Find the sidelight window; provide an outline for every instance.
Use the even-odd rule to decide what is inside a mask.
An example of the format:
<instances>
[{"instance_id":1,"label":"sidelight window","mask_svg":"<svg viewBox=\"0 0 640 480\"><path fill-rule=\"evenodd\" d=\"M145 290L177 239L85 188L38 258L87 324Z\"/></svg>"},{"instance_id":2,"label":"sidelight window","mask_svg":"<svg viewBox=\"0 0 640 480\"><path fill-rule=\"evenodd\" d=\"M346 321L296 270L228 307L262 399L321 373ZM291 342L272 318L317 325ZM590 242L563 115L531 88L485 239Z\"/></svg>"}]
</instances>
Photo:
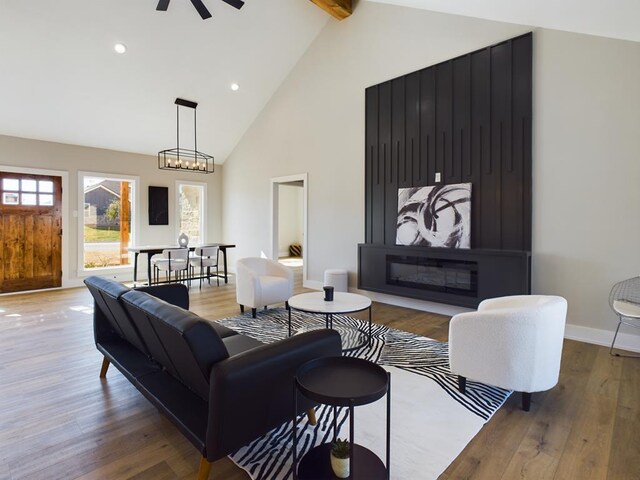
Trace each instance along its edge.
<instances>
[{"instance_id":1,"label":"sidelight window","mask_svg":"<svg viewBox=\"0 0 640 480\"><path fill-rule=\"evenodd\" d=\"M102 268L129 268L131 264L131 255L127 249L133 245L133 239L135 234L133 218L135 210L135 196L136 180L130 177L118 176L106 176L95 174L80 174L80 181L81 195L80 201L83 211L78 217L81 234L81 264L85 270L92 270Z\"/></svg>"}]
</instances>

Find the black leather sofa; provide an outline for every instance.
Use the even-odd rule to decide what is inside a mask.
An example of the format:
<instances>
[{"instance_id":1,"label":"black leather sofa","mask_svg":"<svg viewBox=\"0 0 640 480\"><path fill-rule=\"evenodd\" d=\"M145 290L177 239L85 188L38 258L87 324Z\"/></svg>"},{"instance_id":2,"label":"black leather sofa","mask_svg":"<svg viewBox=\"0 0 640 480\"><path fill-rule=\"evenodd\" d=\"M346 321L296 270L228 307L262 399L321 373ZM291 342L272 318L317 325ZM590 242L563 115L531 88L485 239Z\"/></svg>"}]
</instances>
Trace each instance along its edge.
<instances>
[{"instance_id":1,"label":"black leather sofa","mask_svg":"<svg viewBox=\"0 0 640 480\"><path fill-rule=\"evenodd\" d=\"M341 355L340 335L331 329L312 331L269 344L264 344L215 323L204 320L188 310L189 300L187 288L178 283L132 290L114 280L93 276L84 280L95 301L94 316L94 331L96 347L104 356L100 377L105 377L110 364L114 365L138 390L172 422L201 453L198 480L208 479L212 462L229 454L291 418L292 410L293 377L298 367L313 358ZM300 415L307 411L311 423L316 422L312 404L303 400L298 402Z\"/></svg>"}]
</instances>

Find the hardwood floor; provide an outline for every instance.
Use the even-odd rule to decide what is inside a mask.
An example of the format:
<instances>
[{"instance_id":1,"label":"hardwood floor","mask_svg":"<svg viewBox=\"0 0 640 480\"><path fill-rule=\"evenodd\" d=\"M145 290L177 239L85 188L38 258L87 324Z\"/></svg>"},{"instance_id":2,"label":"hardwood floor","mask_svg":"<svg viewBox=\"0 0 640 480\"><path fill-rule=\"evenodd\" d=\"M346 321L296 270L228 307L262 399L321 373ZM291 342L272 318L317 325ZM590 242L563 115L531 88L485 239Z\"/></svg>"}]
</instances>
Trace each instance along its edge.
<instances>
[{"instance_id":1,"label":"hardwood floor","mask_svg":"<svg viewBox=\"0 0 640 480\"><path fill-rule=\"evenodd\" d=\"M158 480L195 479L200 455L169 422L114 368L110 368L105 379L99 379L102 358L93 345L91 298L85 288L29 294L4 296L0 304L0 480L113 479ZM558 385L548 392L534 395L531 412L520 411L518 394L512 397L440 477L444 480L463 479L605 479L609 480L640 479L640 359L610 357L606 348L567 340L564 347L561 377ZM448 317L382 304L374 304L374 321L443 341L447 341ZM234 285L191 288L192 311L211 320L238 315ZM250 478L227 458L213 464L211 479L239 480Z\"/></svg>"}]
</instances>

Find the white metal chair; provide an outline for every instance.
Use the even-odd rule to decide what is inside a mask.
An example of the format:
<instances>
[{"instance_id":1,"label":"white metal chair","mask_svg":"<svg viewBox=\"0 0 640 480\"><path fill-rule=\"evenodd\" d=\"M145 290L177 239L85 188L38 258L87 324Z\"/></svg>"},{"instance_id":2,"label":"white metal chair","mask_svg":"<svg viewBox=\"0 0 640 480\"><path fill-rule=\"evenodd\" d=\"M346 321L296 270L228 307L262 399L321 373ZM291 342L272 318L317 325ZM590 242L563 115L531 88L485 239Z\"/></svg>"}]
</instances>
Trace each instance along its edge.
<instances>
[{"instance_id":1,"label":"white metal chair","mask_svg":"<svg viewBox=\"0 0 640 480\"><path fill-rule=\"evenodd\" d=\"M219 269L218 265L219 247L215 246L206 246L204 247L197 247L194 251L194 256L190 257L189 261L192 273L191 277L193 277L193 272L195 268L199 268L199 275L200 289L206 268L206 277L210 285L211 272L211 268L215 268L215 273L218 287L220 285L219 280Z\"/></svg>"},{"instance_id":2,"label":"white metal chair","mask_svg":"<svg viewBox=\"0 0 640 480\"><path fill-rule=\"evenodd\" d=\"M638 358L638 355L623 355L613 352L615 343L622 324L637 328L640 328L640 276L618 282L613 286L609 296L609 305L618 317L618 323L609 352L611 355Z\"/></svg>"},{"instance_id":3,"label":"white metal chair","mask_svg":"<svg viewBox=\"0 0 640 480\"><path fill-rule=\"evenodd\" d=\"M257 308L283 302L288 309L288 299L293 295L294 275L292 270L275 261L257 257L250 257L238 260L236 266L236 289L237 301L240 305L241 312L244 312L244 306L252 308L252 316L256 319Z\"/></svg>"},{"instance_id":4,"label":"white metal chair","mask_svg":"<svg viewBox=\"0 0 640 480\"><path fill-rule=\"evenodd\" d=\"M151 259L154 266L154 271L155 283L158 283L159 279L159 272L164 271L168 281L171 281L171 274L174 273L175 281L180 281L188 278L189 258L189 248L174 248L163 250L161 258L155 256Z\"/></svg>"},{"instance_id":5,"label":"white metal chair","mask_svg":"<svg viewBox=\"0 0 640 480\"><path fill-rule=\"evenodd\" d=\"M478 306L478 311L459 314L452 318L449 329L449 354L451 371L458 375L459 391L465 392L467 378L502 388L522 392L522 410L529 411L532 392L545 391L558 384L567 309L566 299L557 296L527 295L503 297L485 300Z\"/></svg>"}]
</instances>

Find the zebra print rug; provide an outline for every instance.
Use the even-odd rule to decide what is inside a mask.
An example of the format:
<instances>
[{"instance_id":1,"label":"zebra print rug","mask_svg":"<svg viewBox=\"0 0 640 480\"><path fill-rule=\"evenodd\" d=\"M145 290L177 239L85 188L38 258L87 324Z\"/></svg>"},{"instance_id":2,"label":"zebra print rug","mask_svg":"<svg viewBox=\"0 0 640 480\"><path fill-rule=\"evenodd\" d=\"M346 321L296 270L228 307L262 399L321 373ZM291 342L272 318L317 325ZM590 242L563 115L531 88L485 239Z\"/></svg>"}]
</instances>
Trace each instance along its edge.
<instances>
[{"instance_id":1,"label":"zebra print rug","mask_svg":"<svg viewBox=\"0 0 640 480\"><path fill-rule=\"evenodd\" d=\"M365 345L346 354L375 362L391 372L392 398L391 443L391 479L437 479L504 402L512 392L468 380L466 394L458 393L457 377L450 372L448 361L448 344L373 323L371 346ZM291 422L287 422L229 456L255 480L292 480L292 461ZM257 319L253 319L250 313L218 321L222 325L266 343L277 341L288 336L288 313L283 307L260 312ZM385 459L385 435L386 401L379 401L373 404L355 408L356 441L374 451L381 458ZM331 407L321 406L316 409L317 425L312 426L302 419L298 425L298 458L315 446L333 439ZM348 343L358 344L358 330L366 331L368 323L348 316L334 315L333 325ZM292 331L324 328L325 322L322 316L292 311ZM338 410L339 436L348 436L347 408Z\"/></svg>"}]
</instances>

